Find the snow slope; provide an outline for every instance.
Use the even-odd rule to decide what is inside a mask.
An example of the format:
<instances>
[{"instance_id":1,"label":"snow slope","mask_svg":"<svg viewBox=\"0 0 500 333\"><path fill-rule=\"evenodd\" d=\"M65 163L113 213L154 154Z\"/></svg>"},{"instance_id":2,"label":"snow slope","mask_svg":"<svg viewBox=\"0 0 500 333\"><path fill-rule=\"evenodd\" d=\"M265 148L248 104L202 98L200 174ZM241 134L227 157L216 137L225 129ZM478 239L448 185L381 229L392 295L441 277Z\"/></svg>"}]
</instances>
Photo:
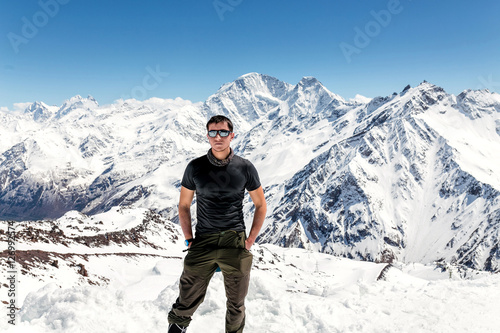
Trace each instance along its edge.
<instances>
[{"instance_id":1,"label":"snow slope","mask_svg":"<svg viewBox=\"0 0 500 333\"><path fill-rule=\"evenodd\" d=\"M55 221L24 222L17 225L17 304L21 307L14 327L5 319L0 321L0 330L8 332L165 332L167 328L167 314L178 293L178 283L184 255L180 227L147 210L120 208L93 217L72 211ZM254 256L251 281L247 301L247 324L245 332L422 332L496 332L500 322L497 312L500 307L500 275L437 262L431 264L375 263L352 260L297 248L284 248L268 244L256 244L251 250ZM195 315L190 328L191 332L221 332L224 326L225 298L221 272L211 280L206 298ZM4 277L7 273L6 258L0 254L0 269ZM5 285L1 285L1 302L8 302ZM1 223L0 237L4 237L7 224Z\"/></svg>"},{"instance_id":2,"label":"snow slope","mask_svg":"<svg viewBox=\"0 0 500 333\"><path fill-rule=\"evenodd\" d=\"M426 266L392 268L388 270L383 280L376 281L384 265L360 262L312 253L299 249L284 249L268 245L256 246L253 250L255 258L247 304L247 324L245 332L390 332L496 332L500 323L497 313L500 308L500 279L498 274L483 276L473 280L462 280L453 275L450 280L448 273L440 273L438 269ZM53 282L36 288L27 277L24 281L33 289L26 298L19 314L20 320L15 330L9 329L4 321L0 322L0 328L15 332L164 332L168 329L167 314L178 293L178 278L182 270L181 259L149 258L121 260L89 260L86 264L88 270L100 274L108 272L109 282L108 287L83 285L61 287L57 284L64 278L63 273ZM190 328L192 332L221 332L224 326L225 300L221 274L216 274L212 280L205 300L196 313Z\"/></svg>"}]
</instances>

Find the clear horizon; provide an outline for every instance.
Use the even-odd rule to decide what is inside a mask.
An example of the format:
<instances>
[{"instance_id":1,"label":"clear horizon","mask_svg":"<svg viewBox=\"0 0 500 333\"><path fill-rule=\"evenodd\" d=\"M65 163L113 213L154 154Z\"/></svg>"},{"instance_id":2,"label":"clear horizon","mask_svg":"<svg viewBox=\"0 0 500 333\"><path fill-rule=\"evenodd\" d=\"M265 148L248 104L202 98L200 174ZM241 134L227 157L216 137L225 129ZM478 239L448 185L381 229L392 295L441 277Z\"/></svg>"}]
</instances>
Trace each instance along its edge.
<instances>
[{"instance_id":1,"label":"clear horizon","mask_svg":"<svg viewBox=\"0 0 500 333\"><path fill-rule=\"evenodd\" d=\"M481 2L480 6L446 0L441 2L401 0L344 2L338 1L275 1L218 0L203 2L191 0L138 2L127 0L119 2L88 0L41 0L28 2L1 2L0 57L0 107L12 108L13 104L40 101L50 105L59 105L75 95L92 95L102 106L123 98L148 99L152 97L204 101L222 85L250 72L266 74L292 84L298 83L303 76L314 76L328 89L348 100L358 94L368 97L385 96L401 91L407 84L415 86L425 80L455 95L467 89L486 89L500 93L500 42L498 14L500 3L490 0Z\"/></svg>"}]
</instances>

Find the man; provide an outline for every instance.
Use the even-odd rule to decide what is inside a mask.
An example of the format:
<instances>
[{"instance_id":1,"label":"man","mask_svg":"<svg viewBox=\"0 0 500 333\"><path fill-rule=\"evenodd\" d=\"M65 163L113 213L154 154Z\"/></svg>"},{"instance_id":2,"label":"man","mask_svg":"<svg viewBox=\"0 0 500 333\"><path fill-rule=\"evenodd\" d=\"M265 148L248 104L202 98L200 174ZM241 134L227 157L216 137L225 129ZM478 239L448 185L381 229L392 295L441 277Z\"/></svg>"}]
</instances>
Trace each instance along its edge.
<instances>
[{"instance_id":1,"label":"man","mask_svg":"<svg viewBox=\"0 0 500 333\"><path fill-rule=\"evenodd\" d=\"M264 221L267 208L263 191L257 171L251 162L234 154L230 144L234 137L232 122L224 116L214 116L207 123L207 137L211 147L207 154L192 161L188 164L182 180L179 204L179 220L189 250L184 262L184 269L180 278L180 293L169 314L169 333L185 332L193 314L204 299L209 282L215 271L219 268L223 274L227 300L226 323L226 332L243 332L245 321L245 312L244 301L249 287L249 276L252 263L252 255L249 251L256 239ZM248 237L246 237L242 207L246 188L255 207L252 225ZM193 240L190 209L195 193L197 200L197 213L196 236Z\"/></svg>"}]
</instances>

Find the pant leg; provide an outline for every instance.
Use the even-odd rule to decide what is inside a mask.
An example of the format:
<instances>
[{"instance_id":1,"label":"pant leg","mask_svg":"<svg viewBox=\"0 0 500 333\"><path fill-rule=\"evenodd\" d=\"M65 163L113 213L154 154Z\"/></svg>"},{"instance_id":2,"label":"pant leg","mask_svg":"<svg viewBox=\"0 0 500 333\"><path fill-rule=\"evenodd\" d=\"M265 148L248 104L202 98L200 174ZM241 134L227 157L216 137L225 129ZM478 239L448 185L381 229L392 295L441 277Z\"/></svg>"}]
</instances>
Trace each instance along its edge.
<instances>
[{"instance_id":1,"label":"pant leg","mask_svg":"<svg viewBox=\"0 0 500 333\"><path fill-rule=\"evenodd\" d=\"M220 250L217 262L220 267L223 274L227 300L226 323L226 332L242 332L245 324L245 307L244 302L248 291L253 255L244 248L244 237L242 238L240 248L232 249L222 249Z\"/></svg>"},{"instance_id":2,"label":"pant leg","mask_svg":"<svg viewBox=\"0 0 500 333\"><path fill-rule=\"evenodd\" d=\"M213 250L205 250L200 247L195 247L193 244L184 261L184 269L179 281L179 296L173 305L168 317L169 323L174 323L186 327L189 325L192 316L204 299L209 282L217 267L215 260L216 252Z\"/></svg>"}]
</instances>

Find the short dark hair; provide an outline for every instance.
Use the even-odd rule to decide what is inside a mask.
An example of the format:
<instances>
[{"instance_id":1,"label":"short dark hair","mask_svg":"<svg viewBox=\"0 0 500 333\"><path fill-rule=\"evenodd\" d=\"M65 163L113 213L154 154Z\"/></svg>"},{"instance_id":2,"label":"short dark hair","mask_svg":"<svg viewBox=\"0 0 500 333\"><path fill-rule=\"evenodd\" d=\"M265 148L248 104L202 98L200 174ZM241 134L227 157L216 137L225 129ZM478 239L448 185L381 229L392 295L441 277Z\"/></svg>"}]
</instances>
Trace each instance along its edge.
<instances>
[{"instance_id":1,"label":"short dark hair","mask_svg":"<svg viewBox=\"0 0 500 333\"><path fill-rule=\"evenodd\" d=\"M209 125L213 123L217 123L226 122L228 126L230 131L233 132L233 124L230 119L222 115L218 115L211 117L206 126L207 128L207 132L209 129Z\"/></svg>"}]
</instances>

